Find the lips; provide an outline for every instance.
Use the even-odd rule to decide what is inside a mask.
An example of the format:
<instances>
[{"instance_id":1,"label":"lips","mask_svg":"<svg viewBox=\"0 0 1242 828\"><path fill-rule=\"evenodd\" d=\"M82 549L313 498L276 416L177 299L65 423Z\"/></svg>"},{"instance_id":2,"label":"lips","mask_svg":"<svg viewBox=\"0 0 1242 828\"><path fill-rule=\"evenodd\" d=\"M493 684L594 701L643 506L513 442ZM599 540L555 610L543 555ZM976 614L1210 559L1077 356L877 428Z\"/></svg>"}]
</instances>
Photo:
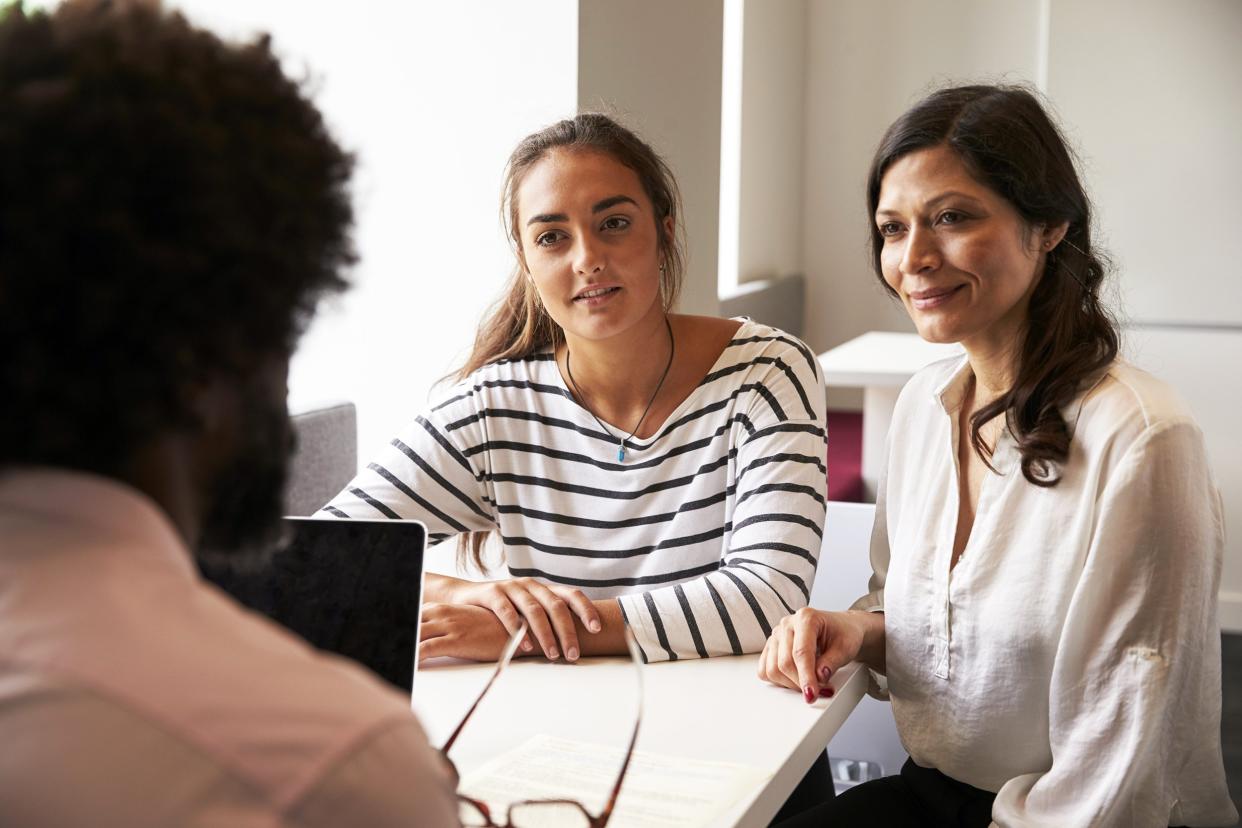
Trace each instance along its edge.
<instances>
[{"instance_id":1,"label":"lips","mask_svg":"<svg viewBox=\"0 0 1242 828\"><path fill-rule=\"evenodd\" d=\"M955 286L931 288L924 290L907 292L914 307L919 310L930 310L952 301L965 286L963 283Z\"/></svg>"},{"instance_id":2,"label":"lips","mask_svg":"<svg viewBox=\"0 0 1242 828\"><path fill-rule=\"evenodd\" d=\"M572 301L592 304L600 302L614 295L622 289L618 286L614 285L596 285L580 291Z\"/></svg>"}]
</instances>

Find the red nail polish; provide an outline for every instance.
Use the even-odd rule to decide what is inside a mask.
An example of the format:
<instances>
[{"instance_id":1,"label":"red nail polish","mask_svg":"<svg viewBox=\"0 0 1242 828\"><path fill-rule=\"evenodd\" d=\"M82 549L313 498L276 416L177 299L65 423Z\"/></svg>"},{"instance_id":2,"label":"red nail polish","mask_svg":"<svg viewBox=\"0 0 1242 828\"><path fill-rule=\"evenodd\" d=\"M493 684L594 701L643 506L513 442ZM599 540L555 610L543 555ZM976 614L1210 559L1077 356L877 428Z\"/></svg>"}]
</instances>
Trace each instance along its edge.
<instances>
[{"instance_id":1,"label":"red nail polish","mask_svg":"<svg viewBox=\"0 0 1242 828\"><path fill-rule=\"evenodd\" d=\"M809 703L814 700L815 696L813 689L808 685L803 688L804 699Z\"/></svg>"},{"instance_id":2,"label":"red nail polish","mask_svg":"<svg viewBox=\"0 0 1242 828\"><path fill-rule=\"evenodd\" d=\"M831 698L834 694L835 691L830 687L825 687L820 690L819 696L823 698Z\"/></svg>"},{"instance_id":3,"label":"red nail polish","mask_svg":"<svg viewBox=\"0 0 1242 828\"><path fill-rule=\"evenodd\" d=\"M820 668L820 677L821 681L826 683L830 679L831 675L831 669L825 666Z\"/></svg>"}]
</instances>

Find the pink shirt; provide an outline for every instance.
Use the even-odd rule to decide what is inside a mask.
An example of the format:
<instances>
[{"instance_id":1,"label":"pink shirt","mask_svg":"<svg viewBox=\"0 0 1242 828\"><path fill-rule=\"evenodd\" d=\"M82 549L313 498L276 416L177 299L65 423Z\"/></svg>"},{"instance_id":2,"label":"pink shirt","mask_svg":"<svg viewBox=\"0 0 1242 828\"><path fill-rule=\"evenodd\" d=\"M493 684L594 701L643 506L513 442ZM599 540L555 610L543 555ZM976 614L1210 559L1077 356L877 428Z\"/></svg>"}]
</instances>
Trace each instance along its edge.
<instances>
[{"instance_id":1,"label":"pink shirt","mask_svg":"<svg viewBox=\"0 0 1242 828\"><path fill-rule=\"evenodd\" d=\"M198 576L189 551L163 512L143 494L106 478L49 470L0 472L0 825L19 825L422 826L456 825L456 807L449 777L403 697L348 661L315 651L270 621L248 611Z\"/></svg>"}]
</instances>

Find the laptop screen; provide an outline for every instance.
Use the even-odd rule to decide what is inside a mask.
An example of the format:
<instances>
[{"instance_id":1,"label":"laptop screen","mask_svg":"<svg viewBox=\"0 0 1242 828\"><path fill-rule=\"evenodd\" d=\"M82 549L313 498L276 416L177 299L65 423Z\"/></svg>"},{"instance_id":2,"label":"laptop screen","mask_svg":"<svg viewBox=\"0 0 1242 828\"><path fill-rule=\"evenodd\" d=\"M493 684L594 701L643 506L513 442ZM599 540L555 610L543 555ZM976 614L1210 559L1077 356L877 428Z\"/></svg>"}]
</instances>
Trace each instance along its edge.
<instances>
[{"instance_id":1,"label":"laptop screen","mask_svg":"<svg viewBox=\"0 0 1242 828\"><path fill-rule=\"evenodd\" d=\"M282 624L318 648L351 658L407 693L411 692L416 661L426 535L424 525L416 521L285 518L287 542L256 565L242 561L235 564L217 561L202 563L203 575L244 604Z\"/></svg>"}]
</instances>

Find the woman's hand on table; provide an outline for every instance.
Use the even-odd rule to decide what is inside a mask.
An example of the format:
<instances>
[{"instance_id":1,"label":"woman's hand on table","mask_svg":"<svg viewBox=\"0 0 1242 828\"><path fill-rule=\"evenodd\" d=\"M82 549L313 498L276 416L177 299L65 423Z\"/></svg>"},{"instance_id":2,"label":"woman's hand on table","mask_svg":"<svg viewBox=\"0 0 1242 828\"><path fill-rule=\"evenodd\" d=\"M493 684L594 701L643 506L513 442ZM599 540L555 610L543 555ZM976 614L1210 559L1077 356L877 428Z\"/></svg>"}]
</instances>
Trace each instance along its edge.
<instances>
[{"instance_id":1,"label":"woman's hand on table","mask_svg":"<svg viewBox=\"0 0 1242 828\"><path fill-rule=\"evenodd\" d=\"M422 616L419 629L419 661L437 657L448 657L479 661L495 661L499 659L511 635L491 611L481 607L463 604L425 603L422 608Z\"/></svg>"},{"instance_id":2,"label":"woman's hand on table","mask_svg":"<svg viewBox=\"0 0 1242 828\"><path fill-rule=\"evenodd\" d=\"M599 612L590 599L578 589L544 584L532 578L519 578L498 581L482 582L463 581L453 584L451 603L487 609L509 635L516 630L524 617L527 622L529 631L519 648L519 653L529 653L533 648L532 637L547 658L555 660L563 653L568 661L576 661L582 652L573 617L579 618L585 630L598 633L602 628Z\"/></svg>"},{"instance_id":3,"label":"woman's hand on table","mask_svg":"<svg viewBox=\"0 0 1242 828\"><path fill-rule=\"evenodd\" d=\"M809 704L820 696L829 697L834 693L829 681L837 669L859 658L871 621L865 618L868 613L846 612L827 612L803 607L793 614L784 617L772 631L759 658L758 677L763 680L790 689L799 690Z\"/></svg>"}]
</instances>

